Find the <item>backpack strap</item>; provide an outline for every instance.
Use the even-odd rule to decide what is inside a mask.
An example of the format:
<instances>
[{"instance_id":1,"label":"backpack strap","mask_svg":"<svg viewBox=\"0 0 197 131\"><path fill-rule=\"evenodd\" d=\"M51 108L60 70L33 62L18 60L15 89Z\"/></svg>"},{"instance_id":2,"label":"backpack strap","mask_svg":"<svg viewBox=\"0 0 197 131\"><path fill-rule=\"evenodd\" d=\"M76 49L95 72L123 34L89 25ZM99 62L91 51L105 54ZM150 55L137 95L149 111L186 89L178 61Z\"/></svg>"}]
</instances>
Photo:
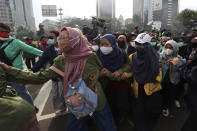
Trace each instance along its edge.
<instances>
[{"instance_id":1,"label":"backpack strap","mask_svg":"<svg viewBox=\"0 0 197 131\"><path fill-rule=\"evenodd\" d=\"M52 66L49 68L61 76L64 77L64 72L63 72L54 66Z\"/></svg>"},{"instance_id":2,"label":"backpack strap","mask_svg":"<svg viewBox=\"0 0 197 131\"><path fill-rule=\"evenodd\" d=\"M10 44L15 40L13 39L11 40L6 44L8 45L6 45L0 49L3 50Z\"/></svg>"},{"instance_id":3,"label":"backpack strap","mask_svg":"<svg viewBox=\"0 0 197 131\"><path fill-rule=\"evenodd\" d=\"M15 39L10 40L7 44L7 45L6 45L0 49L0 50L4 51L6 47L7 49L8 45L10 45ZM12 64L14 61L18 56L21 52L20 50L12 60L10 60ZM8 59L9 59L9 58L8 57Z\"/></svg>"},{"instance_id":4,"label":"backpack strap","mask_svg":"<svg viewBox=\"0 0 197 131\"><path fill-rule=\"evenodd\" d=\"M12 59L12 64L14 61L18 56L21 52L20 49L16 56Z\"/></svg>"}]
</instances>

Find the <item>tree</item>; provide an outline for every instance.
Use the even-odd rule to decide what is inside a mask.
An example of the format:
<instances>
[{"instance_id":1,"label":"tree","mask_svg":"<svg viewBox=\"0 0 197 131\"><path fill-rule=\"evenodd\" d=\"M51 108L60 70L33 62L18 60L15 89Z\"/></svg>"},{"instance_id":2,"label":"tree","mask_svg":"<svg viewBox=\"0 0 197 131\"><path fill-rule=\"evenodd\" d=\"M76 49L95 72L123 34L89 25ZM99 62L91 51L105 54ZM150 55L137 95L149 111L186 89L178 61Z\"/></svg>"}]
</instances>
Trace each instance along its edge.
<instances>
[{"instance_id":1,"label":"tree","mask_svg":"<svg viewBox=\"0 0 197 131\"><path fill-rule=\"evenodd\" d=\"M197 22L197 11L192 10L188 9L186 9L184 10L178 14L172 24L172 28L173 30L182 31L180 32L191 30L195 25L196 20Z\"/></svg>"},{"instance_id":2,"label":"tree","mask_svg":"<svg viewBox=\"0 0 197 131\"><path fill-rule=\"evenodd\" d=\"M80 28L84 26L85 25L89 26L87 27L92 27L91 22L91 20L89 19L84 18L84 19L74 17L72 18L64 18L63 22L63 26L65 26L75 28Z\"/></svg>"},{"instance_id":3,"label":"tree","mask_svg":"<svg viewBox=\"0 0 197 131\"><path fill-rule=\"evenodd\" d=\"M142 26L143 24L141 19L139 15L134 15L133 18L133 24L136 26Z\"/></svg>"},{"instance_id":4,"label":"tree","mask_svg":"<svg viewBox=\"0 0 197 131\"><path fill-rule=\"evenodd\" d=\"M16 37L18 39L23 40L23 39L25 36L34 38L35 37L35 33L32 31L27 29L22 26L20 26L17 28L17 32Z\"/></svg>"},{"instance_id":5,"label":"tree","mask_svg":"<svg viewBox=\"0 0 197 131\"><path fill-rule=\"evenodd\" d=\"M126 28L128 31L129 32L133 32L135 27L135 25L131 23L132 24L128 24L127 23Z\"/></svg>"},{"instance_id":6,"label":"tree","mask_svg":"<svg viewBox=\"0 0 197 131\"><path fill-rule=\"evenodd\" d=\"M177 19L175 19L172 21L171 30L174 32L184 32L185 28L182 22Z\"/></svg>"}]
</instances>

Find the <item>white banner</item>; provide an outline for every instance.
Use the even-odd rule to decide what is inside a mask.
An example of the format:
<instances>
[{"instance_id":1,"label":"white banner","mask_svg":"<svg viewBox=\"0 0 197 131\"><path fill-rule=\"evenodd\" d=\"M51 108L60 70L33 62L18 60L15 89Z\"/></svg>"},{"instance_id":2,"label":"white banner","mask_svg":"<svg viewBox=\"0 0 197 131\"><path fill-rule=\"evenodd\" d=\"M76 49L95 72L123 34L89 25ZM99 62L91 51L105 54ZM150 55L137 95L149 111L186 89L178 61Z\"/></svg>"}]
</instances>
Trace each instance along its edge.
<instances>
[{"instance_id":1,"label":"white banner","mask_svg":"<svg viewBox=\"0 0 197 131\"><path fill-rule=\"evenodd\" d=\"M42 5L42 16L45 17L56 17L57 15L57 10L56 5Z\"/></svg>"},{"instance_id":2,"label":"white banner","mask_svg":"<svg viewBox=\"0 0 197 131\"><path fill-rule=\"evenodd\" d=\"M160 21L154 21L152 27L152 29L155 29L160 30L161 28L162 22Z\"/></svg>"},{"instance_id":3,"label":"white banner","mask_svg":"<svg viewBox=\"0 0 197 131\"><path fill-rule=\"evenodd\" d=\"M154 7L153 5L153 11L160 10L162 9L162 0L153 0Z\"/></svg>"}]
</instances>

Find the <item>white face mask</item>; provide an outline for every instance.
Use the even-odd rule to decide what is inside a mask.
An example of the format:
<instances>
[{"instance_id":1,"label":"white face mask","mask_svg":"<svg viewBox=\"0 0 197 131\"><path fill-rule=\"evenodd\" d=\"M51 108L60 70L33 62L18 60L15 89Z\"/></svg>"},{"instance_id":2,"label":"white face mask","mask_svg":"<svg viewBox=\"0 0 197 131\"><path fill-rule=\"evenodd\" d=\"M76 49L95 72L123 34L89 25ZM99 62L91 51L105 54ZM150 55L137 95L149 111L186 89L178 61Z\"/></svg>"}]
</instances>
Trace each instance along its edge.
<instances>
[{"instance_id":1,"label":"white face mask","mask_svg":"<svg viewBox=\"0 0 197 131\"><path fill-rule=\"evenodd\" d=\"M99 46L97 45L93 45L92 47L95 52L97 52L99 48Z\"/></svg>"},{"instance_id":2,"label":"white face mask","mask_svg":"<svg viewBox=\"0 0 197 131\"><path fill-rule=\"evenodd\" d=\"M168 56L173 54L173 50L169 49L165 49L164 51L165 55L169 55Z\"/></svg>"},{"instance_id":3,"label":"white face mask","mask_svg":"<svg viewBox=\"0 0 197 131\"><path fill-rule=\"evenodd\" d=\"M104 46L100 47L101 52L105 55L106 55L110 54L113 50L113 48L111 47L102 47Z\"/></svg>"},{"instance_id":4,"label":"white face mask","mask_svg":"<svg viewBox=\"0 0 197 131\"><path fill-rule=\"evenodd\" d=\"M136 47L135 42L130 42L130 44L132 47Z\"/></svg>"}]
</instances>

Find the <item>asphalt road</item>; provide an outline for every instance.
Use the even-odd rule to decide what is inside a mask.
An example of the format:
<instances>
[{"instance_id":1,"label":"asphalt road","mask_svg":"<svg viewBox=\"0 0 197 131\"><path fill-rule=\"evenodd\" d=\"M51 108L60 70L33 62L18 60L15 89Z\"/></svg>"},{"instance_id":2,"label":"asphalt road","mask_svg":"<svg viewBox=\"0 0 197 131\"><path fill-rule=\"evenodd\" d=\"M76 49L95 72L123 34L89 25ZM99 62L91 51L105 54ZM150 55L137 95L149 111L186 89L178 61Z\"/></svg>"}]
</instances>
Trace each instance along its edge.
<instances>
[{"instance_id":1,"label":"asphalt road","mask_svg":"<svg viewBox=\"0 0 197 131\"><path fill-rule=\"evenodd\" d=\"M55 112L53 108L52 101L51 85L51 81L48 82L42 85L28 85L28 89L33 98L36 105L39 109L39 111L37 114L37 116L39 123L41 131L65 131L66 121L68 115L56 116L54 112ZM169 117L165 117L161 116L154 130L155 131L180 131L181 128L184 122L187 117L189 112L184 104L183 105L180 109L174 108L171 111L171 113ZM118 131L133 131L133 124L127 121L126 120L123 124L118 127ZM89 125L89 130L92 131L99 131L98 129L93 122L90 122Z\"/></svg>"}]
</instances>

